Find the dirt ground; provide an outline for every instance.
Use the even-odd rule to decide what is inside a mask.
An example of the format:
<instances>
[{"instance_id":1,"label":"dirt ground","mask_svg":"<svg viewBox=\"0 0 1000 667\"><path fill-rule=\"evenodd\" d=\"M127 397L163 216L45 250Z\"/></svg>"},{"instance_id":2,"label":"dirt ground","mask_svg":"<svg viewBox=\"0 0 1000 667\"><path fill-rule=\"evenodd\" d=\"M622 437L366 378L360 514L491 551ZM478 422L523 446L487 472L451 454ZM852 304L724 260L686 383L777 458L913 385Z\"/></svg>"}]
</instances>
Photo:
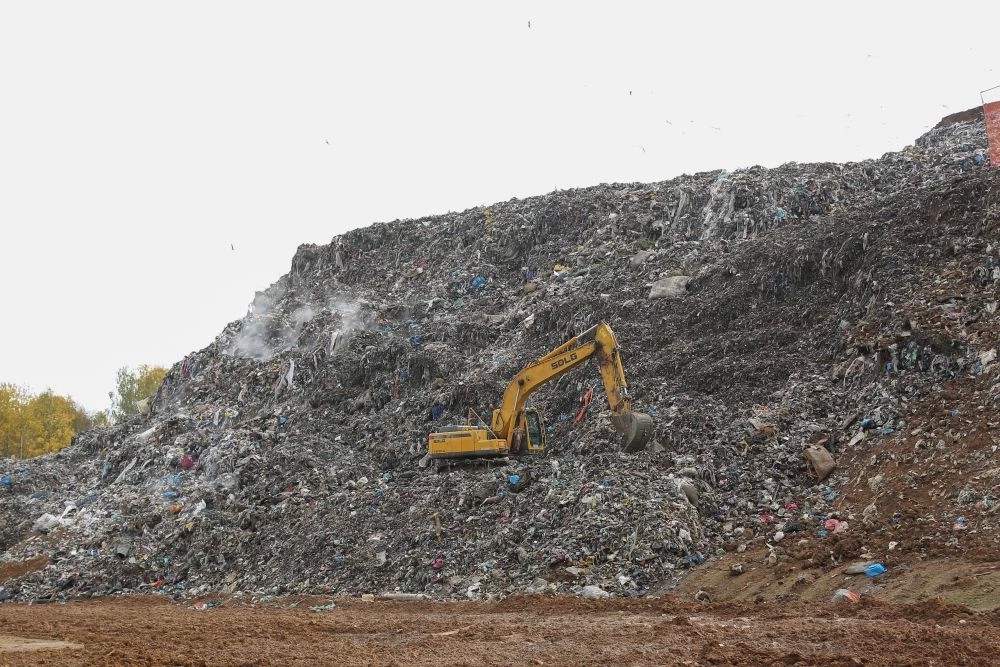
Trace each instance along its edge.
<instances>
[{"instance_id":1,"label":"dirt ground","mask_svg":"<svg viewBox=\"0 0 1000 667\"><path fill-rule=\"evenodd\" d=\"M202 611L161 598L127 598L45 605L0 605L0 665L575 665L994 665L1000 650L1000 612L973 612L938 599L912 606L862 599L861 603L743 602L701 604L674 598L593 602L569 598L518 597L498 602L397 602L344 600L331 610L315 611L326 599L297 599L261 606L228 602ZM63 641L69 645L33 644L27 640Z\"/></svg>"}]
</instances>

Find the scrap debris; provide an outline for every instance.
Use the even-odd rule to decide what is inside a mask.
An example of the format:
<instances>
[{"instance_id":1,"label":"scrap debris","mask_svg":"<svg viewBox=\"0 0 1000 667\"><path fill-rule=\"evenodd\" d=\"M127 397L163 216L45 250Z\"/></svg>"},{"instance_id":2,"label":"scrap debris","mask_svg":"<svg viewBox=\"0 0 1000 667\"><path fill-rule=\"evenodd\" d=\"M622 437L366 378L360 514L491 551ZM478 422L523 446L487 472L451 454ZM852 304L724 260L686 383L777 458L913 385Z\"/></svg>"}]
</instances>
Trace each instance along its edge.
<instances>
[{"instance_id":1,"label":"scrap debris","mask_svg":"<svg viewBox=\"0 0 1000 667\"><path fill-rule=\"evenodd\" d=\"M594 599L660 591L693 567L727 553L767 546L769 567L795 555L816 564L863 556L834 548L863 530L894 546L866 556L884 563L937 548L953 551L993 533L997 519L998 288L1000 284L1000 176L985 164L986 134L981 116L935 128L902 151L850 164L794 164L684 175L665 182L574 189L443 215L373 225L337 236L328 246L300 245L288 274L257 294L246 317L229 324L212 343L175 364L140 418L80 434L66 450L28 461L0 460L0 566L43 556L49 564L0 581L0 598L37 601L140 592L190 599L217 592L258 596L384 592L382 599L491 598L521 592L578 594ZM568 375L531 397L549 425L547 454L437 472L426 464L427 433L488 411L506 383L525 363L603 319L613 323L626 351L632 400L655 418L656 430L646 452L622 453L597 386ZM892 509L903 465L908 486L933 491L938 504ZM947 479L926 471L959 471Z\"/></svg>"}]
</instances>

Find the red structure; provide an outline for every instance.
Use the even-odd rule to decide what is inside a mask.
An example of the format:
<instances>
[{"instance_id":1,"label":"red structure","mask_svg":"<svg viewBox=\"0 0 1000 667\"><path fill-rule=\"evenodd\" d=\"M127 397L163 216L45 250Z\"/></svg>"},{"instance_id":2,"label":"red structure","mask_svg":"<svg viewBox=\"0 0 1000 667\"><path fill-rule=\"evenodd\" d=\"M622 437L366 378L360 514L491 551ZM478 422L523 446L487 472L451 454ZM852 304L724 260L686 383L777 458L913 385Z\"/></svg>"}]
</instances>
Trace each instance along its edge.
<instances>
[{"instance_id":1,"label":"red structure","mask_svg":"<svg viewBox=\"0 0 1000 667\"><path fill-rule=\"evenodd\" d=\"M988 97L984 97L984 94L992 92L993 93L990 97L995 98L1000 97L1000 86L980 92L983 103L983 109L988 141L990 163L995 167L1000 166L1000 99L987 102Z\"/></svg>"},{"instance_id":2,"label":"red structure","mask_svg":"<svg viewBox=\"0 0 1000 667\"><path fill-rule=\"evenodd\" d=\"M983 105L985 121L988 139L990 163L995 167L1000 166L1000 102L990 102Z\"/></svg>"}]
</instances>

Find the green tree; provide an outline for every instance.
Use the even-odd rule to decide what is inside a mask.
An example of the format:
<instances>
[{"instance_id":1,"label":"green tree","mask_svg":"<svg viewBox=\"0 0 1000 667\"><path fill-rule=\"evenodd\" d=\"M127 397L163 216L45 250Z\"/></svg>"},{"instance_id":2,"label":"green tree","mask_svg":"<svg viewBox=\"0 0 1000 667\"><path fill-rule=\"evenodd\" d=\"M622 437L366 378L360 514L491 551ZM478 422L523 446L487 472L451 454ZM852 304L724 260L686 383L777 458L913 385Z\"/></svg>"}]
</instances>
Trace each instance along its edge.
<instances>
[{"instance_id":1,"label":"green tree","mask_svg":"<svg viewBox=\"0 0 1000 667\"><path fill-rule=\"evenodd\" d=\"M117 423L139 413L138 402L154 394L161 384L167 372L167 368L150 366L144 364L133 370L126 366L119 368L116 375L116 392L108 392L111 399L111 406L110 415L112 420Z\"/></svg>"},{"instance_id":2,"label":"green tree","mask_svg":"<svg viewBox=\"0 0 1000 667\"><path fill-rule=\"evenodd\" d=\"M107 427L111 425L111 421L108 410L103 410L94 413L89 419L92 427Z\"/></svg>"}]
</instances>

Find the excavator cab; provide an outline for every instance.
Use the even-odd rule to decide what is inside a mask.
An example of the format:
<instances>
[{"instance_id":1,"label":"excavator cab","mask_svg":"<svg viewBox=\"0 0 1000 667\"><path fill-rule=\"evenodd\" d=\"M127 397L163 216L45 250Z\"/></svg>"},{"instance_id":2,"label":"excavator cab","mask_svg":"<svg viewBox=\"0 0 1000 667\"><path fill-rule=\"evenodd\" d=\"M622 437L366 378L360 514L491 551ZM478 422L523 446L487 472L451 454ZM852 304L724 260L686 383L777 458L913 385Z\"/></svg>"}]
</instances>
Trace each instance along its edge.
<instances>
[{"instance_id":1,"label":"excavator cab","mask_svg":"<svg viewBox=\"0 0 1000 667\"><path fill-rule=\"evenodd\" d=\"M543 419L539 412L534 409L524 409L520 414L512 434L510 452L514 455L541 453L545 447L545 429Z\"/></svg>"},{"instance_id":2,"label":"excavator cab","mask_svg":"<svg viewBox=\"0 0 1000 667\"><path fill-rule=\"evenodd\" d=\"M545 448L545 428L543 418L537 410L533 409L524 409L524 422L526 437L526 446L529 453L543 452Z\"/></svg>"}]
</instances>

